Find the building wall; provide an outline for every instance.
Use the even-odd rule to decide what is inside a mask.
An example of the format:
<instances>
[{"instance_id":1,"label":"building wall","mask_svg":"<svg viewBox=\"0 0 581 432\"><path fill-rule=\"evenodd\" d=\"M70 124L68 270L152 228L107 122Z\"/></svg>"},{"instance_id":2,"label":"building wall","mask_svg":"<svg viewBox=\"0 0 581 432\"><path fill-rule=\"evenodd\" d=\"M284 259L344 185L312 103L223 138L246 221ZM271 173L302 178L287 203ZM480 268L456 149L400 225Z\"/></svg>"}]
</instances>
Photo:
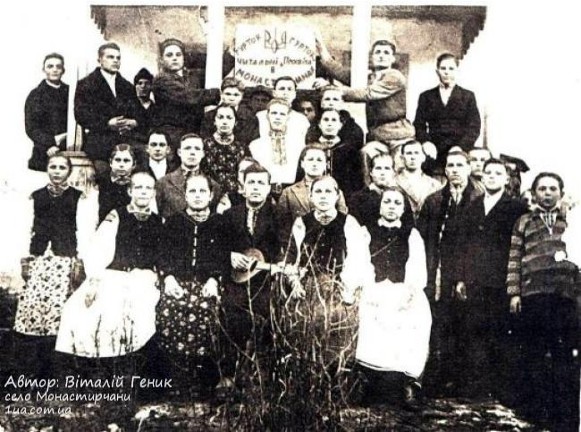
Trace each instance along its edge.
<instances>
[{"instance_id":1,"label":"building wall","mask_svg":"<svg viewBox=\"0 0 581 432\"><path fill-rule=\"evenodd\" d=\"M143 66L156 73L158 64L157 46L159 42L168 37L175 37L203 52L206 48L206 39L198 22L199 13L197 7L120 6L107 8L107 21L106 36L123 46L123 61L122 72L129 80ZM407 92L408 116L413 121L419 93L436 85L435 58L444 51L461 54L463 35L461 22L457 20L400 18L390 19L383 16L374 16L371 20L371 42L380 39L394 40L399 52L409 54L408 87ZM264 21L281 24L291 23L309 26L320 31L323 39L334 56L349 65L352 29L352 7L325 7L309 8L275 7L267 8L245 7L227 7L225 11L224 30L224 49L234 42L236 24L259 24ZM360 68L368 68L366 63ZM365 123L364 119L359 119L360 123Z\"/></svg>"},{"instance_id":2,"label":"building wall","mask_svg":"<svg viewBox=\"0 0 581 432\"><path fill-rule=\"evenodd\" d=\"M409 69L407 75L408 82L407 89L407 106L408 118L413 121L420 93L439 84L435 69L435 59L441 53L447 51L457 55L462 55L462 25L460 21L414 19L407 18L389 19L385 17L376 16L371 19L371 43L380 39L385 39L395 42L398 52L409 54Z\"/></svg>"}]
</instances>

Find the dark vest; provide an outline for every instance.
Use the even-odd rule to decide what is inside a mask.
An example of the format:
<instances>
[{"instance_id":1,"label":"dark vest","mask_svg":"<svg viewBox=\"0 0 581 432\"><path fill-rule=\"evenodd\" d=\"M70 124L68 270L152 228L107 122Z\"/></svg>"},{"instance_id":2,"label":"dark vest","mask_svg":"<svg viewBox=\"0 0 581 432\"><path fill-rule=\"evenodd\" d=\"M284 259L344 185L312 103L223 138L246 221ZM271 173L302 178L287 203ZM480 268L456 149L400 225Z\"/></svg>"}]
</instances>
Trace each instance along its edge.
<instances>
[{"instance_id":1,"label":"dark vest","mask_svg":"<svg viewBox=\"0 0 581 432\"><path fill-rule=\"evenodd\" d=\"M367 227L371 235L370 249L372 263L375 269L376 278L376 282L384 281L386 278L395 283L400 283L404 282L405 276L405 269L406 263L409 257L409 246L408 241L411 230L408 228L391 228L381 227L376 223Z\"/></svg>"},{"instance_id":2,"label":"dark vest","mask_svg":"<svg viewBox=\"0 0 581 432\"><path fill-rule=\"evenodd\" d=\"M339 273L345 259L346 251L346 240L344 231L346 215L339 212L336 218L327 225L320 224L315 218L313 212L309 212L303 219L306 229L305 237L303 242L301 254L301 265L305 265L309 262L313 264L318 272L330 272Z\"/></svg>"},{"instance_id":3,"label":"dark vest","mask_svg":"<svg viewBox=\"0 0 581 432\"><path fill-rule=\"evenodd\" d=\"M99 223L102 222L110 211L119 207L127 205L130 203L131 199L128 193L128 189L129 185L120 185L112 182L109 176L98 180L99 192L98 198L99 208Z\"/></svg>"},{"instance_id":4,"label":"dark vest","mask_svg":"<svg viewBox=\"0 0 581 432\"><path fill-rule=\"evenodd\" d=\"M119 218L119 225L116 237L114 258L108 269L127 271L135 268L146 269L154 269L157 264L162 225L160 217L153 213L147 220L140 221L133 215L128 212L126 207L116 208Z\"/></svg>"},{"instance_id":5,"label":"dark vest","mask_svg":"<svg viewBox=\"0 0 581 432\"><path fill-rule=\"evenodd\" d=\"M80 191L70 187L59 196L57 197L52 196L46 187L33 192L32 197L34 204L34 222L30 248L31 255L43 255L50 241L53 254L60 256L75 256L77 252L76 225L77 204L81 195Z\"/></svg>"}]
</instances>

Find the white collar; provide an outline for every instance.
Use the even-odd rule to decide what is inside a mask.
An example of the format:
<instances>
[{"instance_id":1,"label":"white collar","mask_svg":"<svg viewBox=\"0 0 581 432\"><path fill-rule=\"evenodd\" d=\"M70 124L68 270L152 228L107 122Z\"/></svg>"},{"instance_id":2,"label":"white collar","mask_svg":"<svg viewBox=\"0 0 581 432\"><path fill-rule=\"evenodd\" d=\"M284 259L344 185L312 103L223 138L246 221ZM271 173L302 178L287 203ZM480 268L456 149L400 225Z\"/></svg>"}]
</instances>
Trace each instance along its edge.
<instances>
[{"instance_id":1,"label":"white collar","mask_svg":"<svg viewBox=\"0 0 581 432\"><path fill-rule=\"evenodd\" d=\"M445 87L441 82L439 85L440 92L446 92L451 93L455 87L457 85L455 84L449 87Z\"/></svg>"},{"instance_id":2,"label":"white collar","mask_svg":"<svg viewBox=\"0 0 581 432\"><path fill-rule=\"evenodd\" d=\"M492 194L491 194L487 191L485 191L484 198L487 200L499 200L502 195L503 195L504 191L505 190L501 188L500 190Z\"/></svg>"},{"instance_id":3,"label":"white collar","mask_svg":"<svg viewBox=\"0 0 581 432\"><path fill-rule=\"evenodd\" d=\"M106 71L101 68L100 67L100 71L103 77L107 80L114 80L117 75L117 73L111 73Z\"/></svg>"},{"instance_id":4,"label":"white collar","mask_svg":"<svg viewBox=\"0 0 581 432\"><path fill-rule=\"evenodd\" d=\"M381 216L378 220L378 224L380 227L391 228L401 228L402 224L400 219L391 222L386 220L382 217Z\"/></svg>"},{"instance_id":5,"label":"white collar","mask_svg":"<svg viewBox=\"0 0 581 432\"><path fill-rule=\"evenodd\" d=\"M62 81L61 83L60 81L58 85L50 82L51 81L49 81L45 79L46 84L51 87L57 89L61 87L62 83Z\"/></svg>"}]
</instances>

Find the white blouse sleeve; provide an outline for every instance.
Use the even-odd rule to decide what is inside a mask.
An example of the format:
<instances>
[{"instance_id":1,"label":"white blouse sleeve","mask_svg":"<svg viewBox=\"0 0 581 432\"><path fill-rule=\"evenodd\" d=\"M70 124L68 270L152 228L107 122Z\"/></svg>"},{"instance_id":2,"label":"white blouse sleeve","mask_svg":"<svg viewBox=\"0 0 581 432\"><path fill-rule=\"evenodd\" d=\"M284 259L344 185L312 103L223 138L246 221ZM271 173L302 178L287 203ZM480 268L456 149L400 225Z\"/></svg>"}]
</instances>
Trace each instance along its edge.
<instances>
[{"instance_id":1,"label":"white blouse sleeve","mask_svg":"<svg viewBox=\"0 0 581 432\"><path fill-rule=\"evenodd\" d=\"M113 260L115 252L115 246L117 233L119 225L119 217L116 211L112 210L105 218L98 228L92 240L91 246L85 256L85 269L88 277L96 276L104 270Z\"/></svg>"},{"instance_id":2,"label":"white blouse sleeve","mask_svg":"<svg viewBox=\"0 0 581 432\"><path fill-rule=\"evenodd\" d=\"M297 217L294 222L291 230L292 234L292 241L294 242L294 246L296 253L296 257L290 257L295 260L295 262L291 262L287 264L298 266L300 262L300 258L301 248L303 242L306 234L306 229L302 217Z\"/></svg>"},{"instance_id":3,"label":"white blouse sleeve","mask_svg":"<svg viewBox=\"0 0 581 432\"><path fill-rule=\"evenodd\" d=\"M340 276L347 289L353 292L358 288L373 283L375 279L375 273L371 260L369 248L370 238L368 231L360 225L353 216L347 214L344 230L346 241L346 247L347 251L342 271Z\"/></svg>"},{"instance_id":4,"label":"white blouse sleeve","mask_svg":"<svg viewBox=\"0 0 581 432\"><path fill-rule=\"evenodd\" d=\"M86 195L82 195L79 199L77 207L76 221L77 229L76 233L78 254L80 258L84 258L89 252L92 246L92 243L98 223L98 195L95 190L91 190Z\"/></svg>"},{"instance_id":5,"label":"white blouse sleeve","mask_svg":"<svg viewBox=\"0 0 581 432\"><path fill-rule=\"evenodd\" d=\"M409 246L409 256L405 270L405 285L414 290L422 290L426 287L427 279L426 256L424 242L417 229L413 228L411 231L408 242Z\"/></svg>"},{"instance_id":6,"label":"white blouse sleeve","mask_svg":"<svg viewBox=\"0 0 581 432\"><path fill-rule=\"evenodd\" d=\"M577 205L567 212L567 227L561 238L561 240L565 243L566 247L567 260L581 267L581 242L579 242L579 238L581 238L581 205Z\"/></svg>"},{"instance_id":7,"label":"white blouse sleeve","mask_svg":"<svg viewBox=\"0 0 581 432\"><path fill-rule=\"evenodd\" d=\"M26 200L22 202L21 213L15 212L15 214L20 216L16 218L15 217L14 222L20 222L20 226L22 234L27 233L22 238L27 240L20 243L21 249L19 246L18 250L22 249L22 252L18 252L20 256L28 256L30 250L31 240L34 233L34 201L31 195ZM12 238L10 233L14 233L14 226L7 224L2 228L6 229L6 238Z\"/></svg>"}]
</instances>

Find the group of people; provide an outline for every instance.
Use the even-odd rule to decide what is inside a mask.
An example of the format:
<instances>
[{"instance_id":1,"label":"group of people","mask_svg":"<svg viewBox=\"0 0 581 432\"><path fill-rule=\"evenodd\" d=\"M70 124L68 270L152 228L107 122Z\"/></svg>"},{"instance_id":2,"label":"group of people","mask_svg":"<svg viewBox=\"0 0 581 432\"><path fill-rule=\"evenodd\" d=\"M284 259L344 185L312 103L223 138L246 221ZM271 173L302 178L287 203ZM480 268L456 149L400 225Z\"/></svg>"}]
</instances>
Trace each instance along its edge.
<instances>
[{"instance_id":1,"label":"group of people","mask_svg":"<svg viewBox=\"0 0 581 432\"><path fill-rule=\"evenodd\" d=\"M376 41L371 49L369 84L361 89L348 87L350 69L336 62L319 36L316 47L328 80L316 79L315 89L297 96L296 82L286 75L275 80L273 88L246 89L237 79L225 77L220 89L203 89L201 77L185 67L184 43L172 38L160 43L160 72L156 77L143 68L131 84L120 75L121 50L112 42L98 48L99 68L78 82L74 100L75 118L84 131L83 149L95 167L98 192L98 229L84 247L79 240L87 219L78 217L85 197L67 184L72 162L60 152L66 144L68 86L62 82L64 58L50 53L42 63L46 77L26 100L26 132L35 144L28 168L48 172L49 185L31 194L35 212L29 258L22 262L26 285L18 307L14 329L44 357L54 350L76 357L105 358L146 355L158 360L159 373L179 378L184 384L212 389L234 377L237 356L266 349L272 341L272 304L293 302L295 312L312 319L317 337L324 331L332 335L319 358L334 376L347 373L363 375L367 397L381 397L387 382L397 382L404 402L412 405L421 386L431 395L504 397L508 391L531 414L543 416L563 431L576 425L579 378L576 304L578 268L568 260L563 235L567 227L563 180L555 173L538 174L531 187L532 203L524 204L517 190L506 188L516 168L475 144L482 126L474 94L456 84L457 57L446 52L436 59L438 86L421 94L413 123L406 116L406 77L396 69L396 46L388 41ZM346 108L345 101L366 103L367 136Z\"/></svg>"}]
</instances>

